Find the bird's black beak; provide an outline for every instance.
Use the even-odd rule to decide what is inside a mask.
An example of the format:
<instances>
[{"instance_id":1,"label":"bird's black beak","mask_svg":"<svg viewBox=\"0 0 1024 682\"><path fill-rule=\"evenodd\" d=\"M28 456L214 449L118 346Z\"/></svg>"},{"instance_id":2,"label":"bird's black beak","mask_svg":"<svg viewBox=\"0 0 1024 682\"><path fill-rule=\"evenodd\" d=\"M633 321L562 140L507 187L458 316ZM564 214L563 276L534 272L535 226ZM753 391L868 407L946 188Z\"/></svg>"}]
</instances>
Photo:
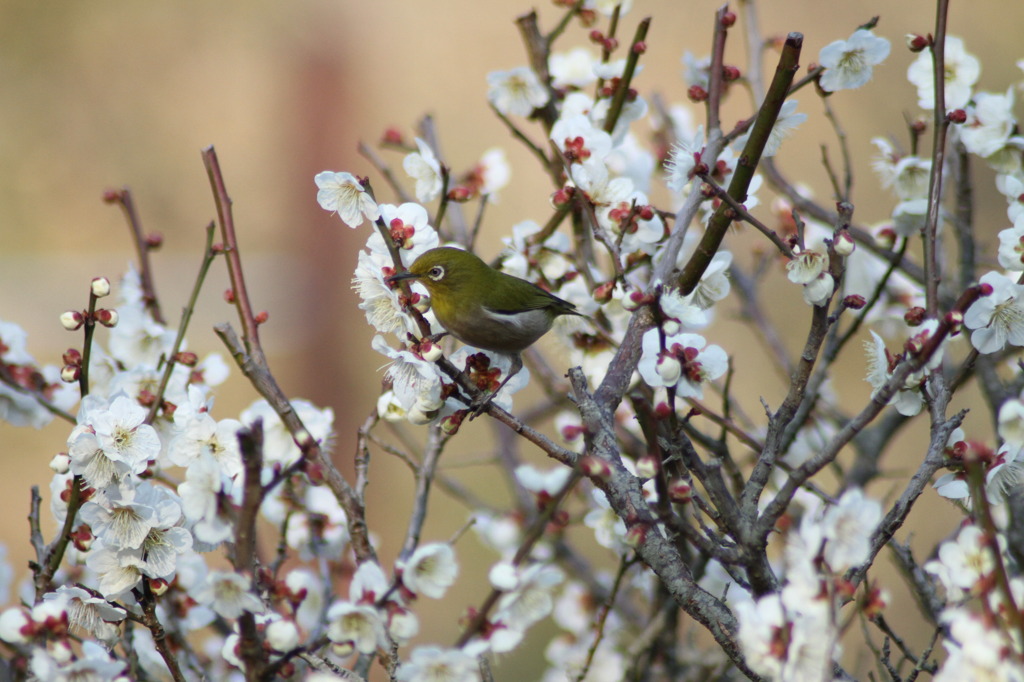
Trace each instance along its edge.
<instances>
[{"instance_id":1,"label":"bird's black beak","mask_svg":"<svg viewBox=\"0 0 1024 682\"><path fill-rule=\"evenodd\" d=\"M394 284L399 281L403 280L412 279L417 279L418 276L410 272L406 271L407 272L398 273L385 279L390 284Z\"/></svg>"}]
</instances>

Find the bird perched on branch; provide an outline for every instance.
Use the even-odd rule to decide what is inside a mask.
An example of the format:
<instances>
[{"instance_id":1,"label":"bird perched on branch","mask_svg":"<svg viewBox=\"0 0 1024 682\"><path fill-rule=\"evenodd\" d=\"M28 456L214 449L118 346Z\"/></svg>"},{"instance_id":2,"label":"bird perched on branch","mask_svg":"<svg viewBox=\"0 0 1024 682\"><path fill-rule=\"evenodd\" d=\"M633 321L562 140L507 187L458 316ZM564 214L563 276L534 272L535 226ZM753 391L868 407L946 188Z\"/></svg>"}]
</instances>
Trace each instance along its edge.
<instances>
[{"instance_id":1,"label":"bird perched on branch","mask_svg":"<svg viewBox=\"0 0 1024 682\"><path fill-rule=\"evenodd\" d=\"M390 282L411 279L421 282L428 291L435 317L447 332L464 344L507 355L512 361L507 375L495 391L480 402L474 401L473 410L479 412L523 366L521 352L534 343L550 329L557 318L564 315L580 315L572 304L527 281L498 271L470 252L450 247L440 247L426 251L416 259L407 272L397 274L389 278Z\"/></svg>"}]
</instances>

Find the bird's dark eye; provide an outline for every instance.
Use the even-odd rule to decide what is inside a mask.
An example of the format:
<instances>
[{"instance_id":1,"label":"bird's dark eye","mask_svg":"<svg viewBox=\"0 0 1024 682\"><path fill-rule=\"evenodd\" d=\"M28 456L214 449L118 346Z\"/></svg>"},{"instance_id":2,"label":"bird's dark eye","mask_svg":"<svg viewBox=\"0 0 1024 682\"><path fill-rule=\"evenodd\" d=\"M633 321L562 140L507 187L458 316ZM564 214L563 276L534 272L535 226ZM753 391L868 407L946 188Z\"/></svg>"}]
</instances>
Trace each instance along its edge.
<instances>
[{"instance_id":1,"label":"bird's dark eye","mask_svg":"<svg viewBox=\"0 0 1024 682\"><path fill-rule=\"evenodd\" d=\"M428 271L428 275L431 279L435 281L439 281L443 277L445 272L443 267L438 265L433 267Z\"/></svg>"}]
</instances>

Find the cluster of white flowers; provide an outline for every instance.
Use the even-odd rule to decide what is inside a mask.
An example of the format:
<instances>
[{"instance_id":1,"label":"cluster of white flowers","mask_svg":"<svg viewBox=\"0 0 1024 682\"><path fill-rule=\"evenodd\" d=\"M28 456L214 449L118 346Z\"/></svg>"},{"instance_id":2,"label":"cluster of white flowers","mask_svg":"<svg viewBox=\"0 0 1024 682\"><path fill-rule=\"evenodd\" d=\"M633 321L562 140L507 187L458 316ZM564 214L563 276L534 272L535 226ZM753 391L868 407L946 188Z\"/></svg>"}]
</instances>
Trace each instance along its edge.
<instances>
[{"instance_id":1,"label":"cluster of white flowers","mask_svg":"<svg viewBox=\"0 0 1024 682\"><path fill-rule=\"evenodd\" d=\"M840 611L845 601L841 583L844 571L870 559L872 535L881 519L882 509L878 502L864 496L859 489L848 490L837 502L822 507L816 498L804 497L806 508L798 529L789 533L785 541L783 583L780 590L754 599L748 594L729 594L740 624L739 640L751 669L769 679L788 680L833 680L833 664L840 658ZM884 595L875 595L876 608L881 608L886 599Z\"/></svg>"},{"instance_id":2,"label":"cluster of white flowers","mask_svg":"<svg viewBox=\"0 0 1024 682\"><path fill-rule=\"evenodd\" d=\"M78 402L78 382L53 384L43 389L52 406L67 410L77 405L76 421L67 439L67 452L53 458L50 509L58 524L74 512L65 566L54 577L55 588L32 608L14 607L0 614L0 639L31 652L30 673L37 679L68 679L95 675L113 679L125 673L124 662L113 659L108 649L118 641L125 618L141 619L144 595L161 596L160 615L174 611L182 635L201 631L211 636L208 626L218 617L233 625L244 612L258 614L264 627L274 622L281 654L298 646L299 630L290 610L274 611L268 594L243 575L212 569L214 550L235 539L237 512L244 477L237 433L258 419L266 426L264 478L301 458L298 448L264 400L245 411L239 419L214 419L212 389L227 377L227 367L218 356L176 364L161 395L159 386L176 334L154 320L144 304L137 273L130 271L124 279L115 324L104 347L94 338L87 395ZM302 536L291 531L312 526L315 515L345 530L345 518L332 496L327 505L290 509L288 544L303 553L321 545L329 524L319 520ZM57 368L33 370L34 362L24 349L25 333L12 323L0 321L0 346L6 349L1 359L9 367L23 367L25 376L59 376ZM1 387L6 421L42 426L53 417L31 394ZM331 436L334 414L301 400L293 404L314 439L324 442ZM166 676L166 667L147 632L133 637L141 665L152 675ZM209 640L224 651L224 659L238 667L237 634ZM79 654L70 648L70 634L103 641L106 648L87 642ZM347 541L347 531L332 551L338 557ZM269 502L263 511L270 520L278 521ZM304 632L311 633L316 623L306 623ZM306 494L325 490L309 486ZM25 591L26 603L36 601Z\"/></svg>"}]
</instances>

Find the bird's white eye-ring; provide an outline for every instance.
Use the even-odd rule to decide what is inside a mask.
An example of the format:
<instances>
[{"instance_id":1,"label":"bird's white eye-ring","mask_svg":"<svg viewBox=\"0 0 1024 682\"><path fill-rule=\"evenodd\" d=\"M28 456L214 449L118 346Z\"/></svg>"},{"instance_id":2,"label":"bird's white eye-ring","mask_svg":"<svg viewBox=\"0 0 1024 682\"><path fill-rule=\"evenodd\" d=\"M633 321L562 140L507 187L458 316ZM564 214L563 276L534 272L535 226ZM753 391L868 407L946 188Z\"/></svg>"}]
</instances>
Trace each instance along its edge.
<instances>
[{"instance_id":1,"label":"bird's white eye-ring","mask_svg":"<svg viewBox=\"0 0 1024 682\"><path fill-rule=\"evenodd\" d=\"M443 267L439 265L435 265L427 273L429 278L434 281L439 281L444 277L445 271Z\"/></svg>"}]
</instances>

